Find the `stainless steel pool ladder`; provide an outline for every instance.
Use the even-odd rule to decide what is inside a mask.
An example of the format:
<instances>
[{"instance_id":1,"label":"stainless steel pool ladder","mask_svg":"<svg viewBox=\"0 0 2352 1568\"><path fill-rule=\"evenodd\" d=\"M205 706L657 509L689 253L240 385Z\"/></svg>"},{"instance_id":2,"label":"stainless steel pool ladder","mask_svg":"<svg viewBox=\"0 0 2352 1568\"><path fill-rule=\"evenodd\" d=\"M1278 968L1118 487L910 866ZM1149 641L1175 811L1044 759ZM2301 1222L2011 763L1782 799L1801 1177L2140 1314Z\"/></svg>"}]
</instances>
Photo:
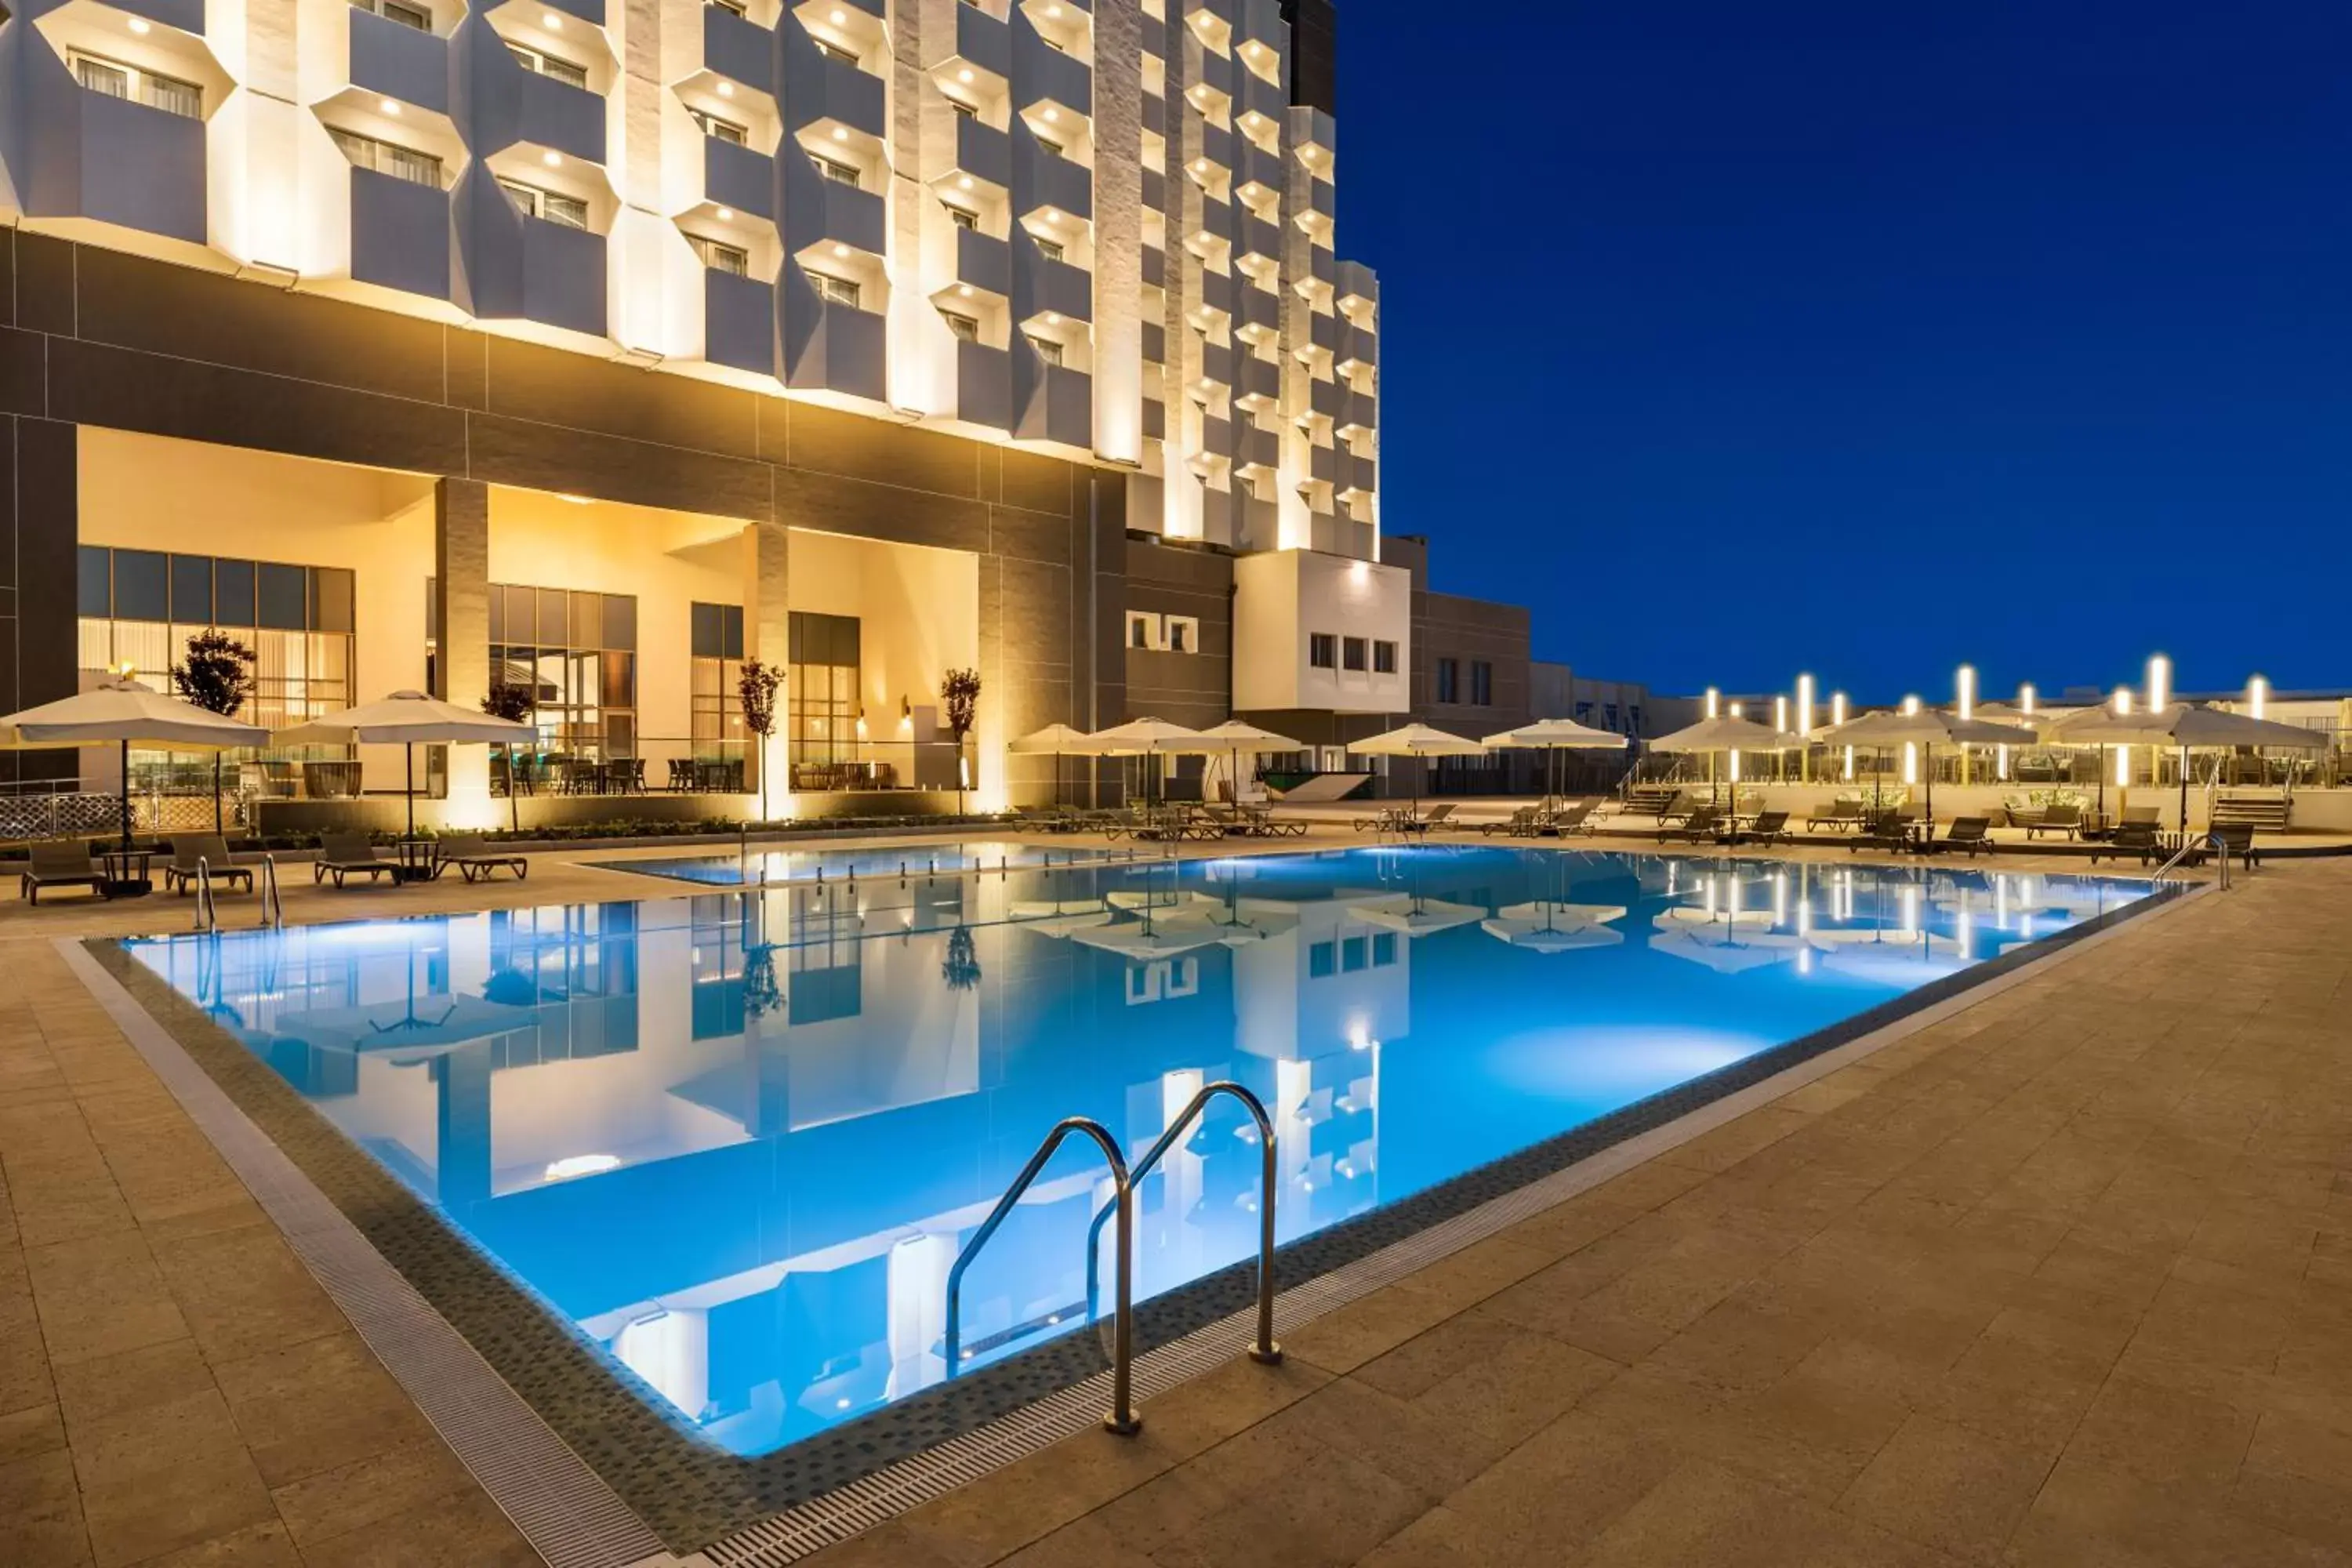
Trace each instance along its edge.
<instances>
[{"instance_id":1,"label":"stainless steel pool ladder","mask_svg":"<svg viewBox=\"0 0 2352 1568\"><path fill-rule=\"evenodd\" d=\"M2209 832L2200 838L2189 839L2154 875L2153 881L2159 886L2174 879L2182 865L2194 854L2209 847L2216 854L2219 867L2219 886L2226 890L2231 885L2229 865L2230 852L2228 841L2217 833Z\"/></svg>"},{"instance_id":2,"label":"stainless steel pool ladder","mask_svg":"<svg viewBox=\"0 0 2352 1568\"><path fill-rule=\"evenodd\" d=\"M265 853L261 858L259 877L260 895L260 923L263 928L282 928L284 921L281 893L274 855Z\"/></svg>"},{"instance_id":3,"label":"stainless steel pool ladder","mask_svg":"<svg viewBox=\"0 0 2352 1568\"><path fill-rule=\"evenodd\" d=\"M1097 1144L1110 1170L1116 1190L1112 1205L1118 1215L1115 1274L1116 1304L1112 1353L1112 1407L1103 1419L1108 1431L1129 1436L1140 1428L1131 1401L1133 1215L1132 1192L1127 1164L1117 1141L1099 1122L1087 1117L1070 1117L1053 1129L955 1261L948 1278L945 1352L948 1376L957 1375L962 1361L960 1313L960 1285L966 1269L1003 1222L1062 1142L1073 1133L1083 1133Z\"/></svg>"},{"instance_id":4,"label":"stainless steel pool ladder","mask_svg":"<svg viewBox=\"0 0 2352 1568\"><path fill-rule=\"evenodd\" d=\"M195 876L195 931L201 933L216 933L218 927L217 912L207 858L198 857Z\"/></svg>"},{"instance_id":5,"label":"stainless steel pool ladder","mask_svg":"<svg viewBox=\"0 0 2352 1568\"><path fill-rule=\"evenodd\" d=\"M1276 1202L1277 1161L1275 1131L1262 1101L1248 1089L1229 1080L1219 1080L1202 1089L1129 1171L1129 1184L1137 1186L1197 1119L1213 1098L1223 1093L1239 1100L1255 1122L1261 1149L1261 1191L1259 1202L1259 1246L1256 1333L1247 1353L1261 1364L1278 1364L1282 1359L1282 1349L1274 1337ZM1098 1292L1099 1232L1114 1208L1108 1204L1095 1215L1089 1228L1087 1247L1087 1301L1090 1317L1096 1312Z\"/></svg>"}]
</instances>

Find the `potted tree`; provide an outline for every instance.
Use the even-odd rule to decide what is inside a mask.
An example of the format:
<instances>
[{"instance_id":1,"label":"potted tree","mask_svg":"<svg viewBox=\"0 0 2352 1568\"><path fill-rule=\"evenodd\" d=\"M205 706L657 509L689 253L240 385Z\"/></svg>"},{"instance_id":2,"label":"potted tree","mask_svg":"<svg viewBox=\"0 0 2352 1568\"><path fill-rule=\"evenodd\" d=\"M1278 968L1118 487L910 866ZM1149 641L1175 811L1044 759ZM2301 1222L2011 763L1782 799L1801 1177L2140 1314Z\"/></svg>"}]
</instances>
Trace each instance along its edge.
<instances>
[{"instance_id":1,"label":"potted tree","mask_svg":"<svg viewBox=\"0 0 2352 1568\"><path fill-rule=\"evenodd\" d=\"M783 672L778 668L755 658L745 661L740 673L738 692L743 723L757 751L761 821L768 819L768 742L775 728L777 694L783 683Z\"/></svg>"},{"instance_id":2,"label":"potted tree","mask_svg":"<svg viewBox=\"0 0 2352 1568\"><path fill-rule=\"evenodd\" d=\"M530 688L517 683L499 681L493 684L480 703L483 711L491 716L517 722L530 721L535 710L534 697ZM510 831L519 832L518 781L515 752L511 742L503 747L507 763L507 792L509 802Z\"/></svg>"},{"instance_id":3,"label":"potted tree","mask_svg":"<svg viewBox=\"0 0 2352 1568\"><path fill-rule=\"evenodd\" d=\"M254 692L254 649L214 626L190 637L184 662L172 666L169 674L176 694L198 709L226 717L234 717ZM222 752L214 752L213 789L216 834L225 832L222 799Z\"/></svg>"},{"instance_id":4,"label":"potted tree","mask_svg":"<svg viewBox=\"0 0 2352 1568\"><path fill-rule=\"evenodd\" d=\"M960 816L963 814L965 791L969 783L963 746L966 739L976 724L976 710L982 685L978 670L968 668L950 668L943 676L940 688L946 724L955 748Z\"/></svg>"}]
</instances>

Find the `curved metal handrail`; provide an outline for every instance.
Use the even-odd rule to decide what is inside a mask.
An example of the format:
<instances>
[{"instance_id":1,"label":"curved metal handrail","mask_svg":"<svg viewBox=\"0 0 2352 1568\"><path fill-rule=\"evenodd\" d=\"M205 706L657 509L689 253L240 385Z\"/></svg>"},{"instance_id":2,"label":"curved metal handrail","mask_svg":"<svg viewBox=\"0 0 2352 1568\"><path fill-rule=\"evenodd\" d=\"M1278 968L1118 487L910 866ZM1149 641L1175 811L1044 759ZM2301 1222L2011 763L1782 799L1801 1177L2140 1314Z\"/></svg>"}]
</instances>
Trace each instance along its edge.
<instances>
[{"instance_id":1,"label":"curved metal handrail","mask_svg":"<svg viewBox=\"0 0 2352 1568\"><path fill-rule=\"evenodd\" d=\"M1112 1408L1104 1418L1105 1428L1118 1435L1131 1435L1141 1426L1131 1408L1133 1206L1129 1168L1116 1139L1097 1121L1083 1116L1064 1119L1051 1131L951 1267L947 1282L945 1349L948 1376L957 1376L962 1359L961 1345L960 1289L963 1274L1066 1137L1081 1131L1097 1144L1111 1171L1116 1187L1112 1206L1118 1211L1116 1301L1112 1356ZM1088 1261L1091 1279L1093 1263L1091 1247Z\"/></svg>"},{"instance_id":2,"label":"curved metal handrail","mask_svg":"<svg viewBox=\"0 0 2352 1568\"><path fill-rule=\"evenodd\" d=\"M2220 870L2219 884L2225 890L2230 885L2229 859L2230 850L2229 842L2220 833L2210 831L2200 838L2189 838L2178 851L2157 870L2152 879L2158 885L2166 883L2190 856L2209 847L2216 854Z\"/></svg>"},{"instance_id":3,"label":"curved metal handrail","mask_svg":"<svg viewBox=\"0 0 2352 1568\"><path fill-rule=\"evenodd\" d=\"M266 853L261 858L260 883L261 887L261 924L263 928L282 927L284 923L282 899L274 855Z\"/></svg>"},{"instance_id":4,"label":"curved metal handrail","mask_svg":"<svg viewBox=\"0 0 2352 1568\"><path fill-rule=\"evenodd\" d=\"M199 932L216 932L218 928L217 909L209 871L208 858L198 857L195 876L195 930Z\"/></svg>"},{"instance_id":5,"label":"curved metal handrail","mask_svg":"<svg viewBox=\"0 0 2352 1568\"><path fill-rule=\"evenodd\" d=\"M1277 1160L1272 1121L1261 1100L1248 1089L1227 1079L1208 1083L1170 1123L1161 1135L1129 1169L1129 1187L1140 1183L1215 1096L1223 1093L1239 1100L1256 1123L1261 1148L1261 1176L1259 1258L1256 1334L1248 1354L1262 1364L1277 1364L1283 1352L1273 1336L1275 1289L1274 1256L1276 1229L1275 1209ZM1097 1302L1099 1234L1113 1207L1106 1205L1090 1224L1087 1246L1087 1299L1089 1316L1094 1316Z\"/></svg>"}]
</instances>

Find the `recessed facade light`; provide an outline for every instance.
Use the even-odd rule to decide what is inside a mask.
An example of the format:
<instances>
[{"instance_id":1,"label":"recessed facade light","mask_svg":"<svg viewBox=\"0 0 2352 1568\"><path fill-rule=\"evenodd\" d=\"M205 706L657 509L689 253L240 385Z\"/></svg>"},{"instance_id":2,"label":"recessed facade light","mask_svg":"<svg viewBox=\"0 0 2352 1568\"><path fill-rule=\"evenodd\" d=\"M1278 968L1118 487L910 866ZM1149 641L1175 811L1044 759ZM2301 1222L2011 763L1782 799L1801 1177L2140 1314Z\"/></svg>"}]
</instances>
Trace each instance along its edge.
<instances>
[{"instance_id":1,"label":"recessed facade light","mask_svg":"<svg viewBox=\"0 0 2352 1568\"><path fill-rule=\"evenodd\" d=\"M848 132L845 127L835 126L831 132L832 139L837 142L845 142L848 138Z\"/></svg>"},{"instance_id":2,"label":"recessed facade light","mask_svg":"<svg viewBox=\"0 0 2352 1568\"><path fill-rule=\"evenodd\" d=\"M145 36L151 31L151 24L146 19L135 16L129 19L128 25L130 31L135 35Z\"/></svg>"},{"instance_id":3,"label":"recessed facade light","mask_svg":"<svg viewBox=\"0 0 2352 1568\"><path fill-rule=\"evenodd\" d=\"M959 177L959 187L962 189L971 189L974 186L972 178L967 174Z\"/></svg>"},{"instance_id":4,"label":"recessed facade light","mask_svg":"<svg viewBox=\"0 0 2352 1568\"><path fill-rule=\"evenodd\" d=\"M971 296L973 292L972 287L968 284L960 286L959 292L961 296L968 298Z\"/></svg>"},{"instance_id":5,"label":"recessed facade light","mask_svg":"<svg viewBox=\"0 0 2352 1568\"><path fill-rule=\"evenodd\" d=\"M560 167L562 163L562 154L553 151L548 151L542 154L542 160L545 165L551 168Z\"/></svg>"},{"instance_id":6,"label":"recessed facade light","mask_svg":"<svg viewBox=\"0 0 2352 1568\"><path fill-rule=\"evenodd\" d=\"M379 111L389 117L398 117L402 111L402 107L396 100L383 99L379 101Z\"/></svg>"},{"instance_id":7,"label":"recessed facade light","mask_svg":"<svg viewBox=\"0 0 2352 1568\"><path fill-rule=\"evenodd\" d=\"M735 215L731 207L722 206L718 209L717 216L720 221L725 222L732 221Z\"/></svg>"},{"instance_id":8,"label":"recessed facade light","mask_svg":"<svg viewBox=\"0 0 2352 1568\"><path fill-rule=\"evenodd\" d=\"M845 244L837 243L832 247L833 255L837 258L846 258L850 253L850 247Z\"/></svg>"},{"instance_id":9,"label":"recessed facade light","mask_svg":"<svg viewBox=\"0 0 2352 1568\"><path fill-rule=\"evenodd\" d=\"M721 79L717 86L718 95L723 98L731 98L734 94L734 87L732 82Z\"/></svg>"},{"instance_id":10,"label":"recessed facade light","mask_svg":"<svg viewBox=\"0 0 2352 1568\"><path fill-rule=\"evenodd\" d=\"M1055 209L1049 208L1043 214L1043 220L1046 223L1050 224L1057 222L1059 215Z\"/></svg>"},{"instance_id":11,"label":"recessed facade light","mask_svg":"<svg viewBox=\"0 0 2352 1568\"><path fill-rule=\"evenodd\" d=\"M1046 321L1049 325L1060 325L1061 318L1057 312L1049 312L1046 317Z\"/></svg>"},{"instance_id":12,"label":"recessed facade light","mask_svg":"<svg viewBox=\"0 0 2352 1568\"><path fill-rule=\"evenodd\" d=\"M830 13L830 22L836 26L845 25L848 18L845 11L837 7Z\"/></svg>"},{"instance_id":13,"label":"recessed facade light","mask_svg":"<svg viewBox=\"0 0 2352 1568\"><path fill-rule=\"evenodd\" d=\"M542 12L541 24L549 32L561 32L562 28L562 18L554 12Z\"/></svg>"},{"instance_id":14,"label":"recessed facade light","mask_svg":"<svg viewBox=\"0 0 2352 1568\"><path fill-rule=\"evenodd\" d=\"M1043 110L1043 118L1049 122L1053 122L1058 121L1058 109L1049 106Z\"/></svg>"}]
</instances>

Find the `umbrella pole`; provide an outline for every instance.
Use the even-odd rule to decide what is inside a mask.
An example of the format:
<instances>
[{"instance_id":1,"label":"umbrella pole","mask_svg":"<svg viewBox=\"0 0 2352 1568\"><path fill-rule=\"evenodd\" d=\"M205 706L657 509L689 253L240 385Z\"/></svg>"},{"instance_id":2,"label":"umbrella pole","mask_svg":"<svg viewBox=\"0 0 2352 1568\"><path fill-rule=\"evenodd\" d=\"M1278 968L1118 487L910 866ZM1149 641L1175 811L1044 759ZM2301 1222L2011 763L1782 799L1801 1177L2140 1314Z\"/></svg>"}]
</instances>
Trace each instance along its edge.
<instances>
[{"instance_id":1,"label":"umbrella pole","mask_svg":"<svg viewBox=\"0 0 2352 1568\"><path fill-rule=\"evenodd\" d=\"M413 839L415 836L414 814L415 798L413 764L414 761L414 742L404 742L404 790L407 825L406 837Z\"/></svg>"},{"instance_id":2,"label":"umbrella pole","mask_svg":"<svg viewBox=\"0 0 2352 1568\"><path fill-rule=\"evenodd\" d=\"M129 741L125 739L119 742L121 795L121 845L125 851L130 850L132 839L132 813L128 760Z\"/></svg>"},{"instance_id":3,"label":"umbrella pole","mask_svg":"<svg viewBox=\"0 0 2352 1568\"><path fill-rule=\"evenodd\" d=\"M2188 745L2184 742L2181 748L2179 768L2180 773L2179 792L2179 829L2185 837L2188 831L2189 789L2189 759Z\"/></svg>"}]
</instances>

